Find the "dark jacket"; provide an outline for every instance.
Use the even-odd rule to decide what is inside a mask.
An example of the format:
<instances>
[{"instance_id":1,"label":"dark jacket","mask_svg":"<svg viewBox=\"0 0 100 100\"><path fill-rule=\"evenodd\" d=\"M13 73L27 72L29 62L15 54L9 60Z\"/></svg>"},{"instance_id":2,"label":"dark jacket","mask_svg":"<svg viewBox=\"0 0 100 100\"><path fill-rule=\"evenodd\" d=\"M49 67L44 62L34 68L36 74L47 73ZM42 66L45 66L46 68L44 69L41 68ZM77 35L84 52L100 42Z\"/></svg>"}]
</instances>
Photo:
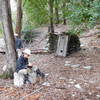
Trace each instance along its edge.
<instances>
[{"instance_id":1,"label":"dark jacket","mask_svg":"<svg viewBox=\"0 0 100 100\"><path fill-rule=\"evenodd\" d=\"M16 46L16 50L19 49L23 48L23 44L21 39L18 37L16 37L15 40Z\"/></svg>"},{"instance_id":2,"label":"dark jacket","mask_svg":"<svg viewBox=\"0 0 100 100\"><path fill-rule=\"evenodd\" d=\"M16 72L20 71L19 70L27 68L28 63L28 59L24 58L24 56L22 54L18 59L16 63Z\"/></svg>"}]
</instances>

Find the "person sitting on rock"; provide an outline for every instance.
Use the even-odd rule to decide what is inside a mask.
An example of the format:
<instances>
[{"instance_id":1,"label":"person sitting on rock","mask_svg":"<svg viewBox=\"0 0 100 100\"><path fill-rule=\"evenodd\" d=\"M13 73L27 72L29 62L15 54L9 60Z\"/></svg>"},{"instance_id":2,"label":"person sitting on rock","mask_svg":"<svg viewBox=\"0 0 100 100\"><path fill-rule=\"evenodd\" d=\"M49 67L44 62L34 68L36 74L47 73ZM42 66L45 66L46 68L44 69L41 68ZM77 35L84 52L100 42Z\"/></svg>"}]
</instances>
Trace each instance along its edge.
<instances>
[{"instance_id":1,"label":"person sitting on rock","mask_svg":"<svg viewBox=\"0 0 100 100\"><path fill-rule=\"evenodd\" d=\"M22 53L22 54L18 59L16 63L16 72L18 72L23 69L26 69L28 65L29 66L32 66L32 64L28 62L28 59L31 53L32 52L28 49L25 49Z\"/></svg>"},{"instance_id":2,"label":"person sitting on rock","mask_svg":"<svg viewBox=\"0 0 100 100\"><path fill-rule=\"evenodd\" d=\"M31 53L32 52L28 49L25 49L22 53L22 54L18 59L16 63L16 72L20 75L24 76L24 84L25 82L25 81L27 77L27 70L28 66L32 66L32 64L28 62L28 59ZM27 80L28 80L28 79L27 78Z\"/></svg>"},{"instance_id":3,"label":"person sitting on rock","mask_svg":"<svg viewBox=\"0 0 100 100\"><path fill-rule=\"evenodd\" d=\"M35 83L37 75L38 76L40 76L44 78L45 76L45 74L40 71L39 68L35 68L32 66L34 65L28 62L28 58L30 57L31 51L29 49L25 49L22 53L22 54L18 59L16 63L16 72L14 74L14 85L17 86L21 86L27 82L29 83L33 83L34 82Z\"/></svg>"}]
</instances>

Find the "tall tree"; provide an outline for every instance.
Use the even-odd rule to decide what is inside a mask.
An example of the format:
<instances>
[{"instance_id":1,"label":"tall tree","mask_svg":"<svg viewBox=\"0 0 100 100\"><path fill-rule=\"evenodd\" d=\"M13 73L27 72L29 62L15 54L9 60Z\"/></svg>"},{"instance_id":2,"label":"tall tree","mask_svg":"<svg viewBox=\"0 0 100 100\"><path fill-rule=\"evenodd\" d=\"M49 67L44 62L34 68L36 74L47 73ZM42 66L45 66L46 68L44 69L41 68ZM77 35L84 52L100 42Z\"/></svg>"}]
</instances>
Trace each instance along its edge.
<instances>
[{"instance_id":1,"label":"tall tree","mask_svg":"<svg viewBox=\"0 0 100 100\"><path fill-rule=\"evenodd\" d=\"M15 46L15 42L13 32L12 24L11 11L10 4L10 0L2 0L2 21L4 33L4 38L5 42L6 46L5 44L6 50L6 55L7 65L7 69L6 73L8 76L8 73L11 77L12 76L15 69L16 61L16 55Z\"/></svg>"},{"instance_id":2,"label":"tall tree","mask_svg":"<svg viewBox=\"0 0 100 100\"><path fill-rule=\"evenodd\" d=\"M18 36L21 37L21 33L22 25L22 14L23 16L22 11L22 0L17 0L17 12L16 21L16 25L15 32L20 35Z\"/></svg>"},{"instance_id":3,"label":"tall tree","mask_svg":"<svg viewBox=\"0 0 100 100\"><path fill-rule=\"evenodd\" d=\"M55 15L56 19L56 24L59 24L59 12L58 7L59 9L59 4L58 0L55 0L55 13L56 17Z\"/></svg>"},{"instance_id":4,"label":"tall tree","mask_svg":"<svg viewBox=\"0 0 100 100\"><path fill-rule=\"evenodd\" d=\"M63 24L66 25L66 18L65 11L66 5L66 1L63 1Z\"/></svg>"},{"instance_id":5,"label":"tall tree","mask_svg":"<svg viewBox=\"0 0 100 100\"><path fill-rule=\"evenodd\" d=\"M54 0L49 0L49 7L50 19L50 28L49 26L50 30L50 33L54 33L54 25L53 12L54 4Z\"/></svg>"}]
</instances>

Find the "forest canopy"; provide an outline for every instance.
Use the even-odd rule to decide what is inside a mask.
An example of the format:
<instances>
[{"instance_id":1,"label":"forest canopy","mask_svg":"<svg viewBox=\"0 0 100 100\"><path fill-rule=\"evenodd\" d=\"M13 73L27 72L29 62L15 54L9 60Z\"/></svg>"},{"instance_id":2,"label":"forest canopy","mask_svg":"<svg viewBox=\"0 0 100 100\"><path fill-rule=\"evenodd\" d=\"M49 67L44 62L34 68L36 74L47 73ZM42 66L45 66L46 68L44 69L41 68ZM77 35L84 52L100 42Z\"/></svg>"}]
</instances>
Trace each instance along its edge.
<instances>
[{"instance_id":1,"label":"forest canopy","mask_svg":"<svg viewBox=\"0 0 100 100\"><path fill-rule=\"evenodd\" d=\"M23 4L23 8L25 15L26 23L27 21L30 26L36 25L40 25L47 24L49 23L50 11L49 6L48 6L50 2L53 2L52 6L54 11L53 12L53 20L55 24L56 22L55 20L57 19L56 12L56 8L58 11L59 22L62 23L63 19L63 17L67 20L69 21L69 25L71 25L71 29L72 31L76 31L78 27L79 34L82 30L89 28L93 28L93 26L98 22L96 21L100 20L100 0L24 0Z\"/></svg>"}]
</instances>

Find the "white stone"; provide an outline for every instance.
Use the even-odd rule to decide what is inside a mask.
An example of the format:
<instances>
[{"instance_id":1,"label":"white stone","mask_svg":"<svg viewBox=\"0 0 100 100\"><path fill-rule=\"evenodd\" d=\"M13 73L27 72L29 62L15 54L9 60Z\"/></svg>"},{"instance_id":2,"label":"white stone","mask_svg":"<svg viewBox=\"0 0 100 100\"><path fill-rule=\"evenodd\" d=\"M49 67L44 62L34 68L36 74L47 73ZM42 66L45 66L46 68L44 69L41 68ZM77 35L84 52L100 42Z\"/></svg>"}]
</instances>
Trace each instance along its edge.
<instances>
[{"instance_id":1,"label":"white stone","mask_svg":"<svg viewBox=\"0 0 100 100\"><path fill-rule=\"evenodd\" d=\"M75 95L76 94L72 94L73 98Z\"/></svg>"},{"instance_id":2,"label":"white stone","mask_svg":"<svg viewBox=\"0 0 100 100\"><path fill-rule=\"evenodd\" d=\"M73 81L76 82L76 80Z\"/></svg>"},{"instance_id":3,"label":"white stone","mask_svg":"<svg viewBox=\"0 0 100 100\"><path fill-rule=\"evenodd\" d=\"M84 44L79 45L82 47L84 47Z\"/></svg>"},{"instance_id":4,"label":"white stone","mask_svg":"<svg viewBox=\"0 0 100 100\"><path fill-rule=\"evenodd\" d=\"M22 87L24 84L24 75L20 74L19 75L16 71L14 74L14 86L18 87Z\"/></svg>"},{"instance_id":5,"label":"white stone","mask_svg":"<svg viewBox=\"0 0 100 100\"><path fill-rule=\"evenodd\" d=\"M72 81L68 83L73 84L75 83Z\"/></svg>"},{"instance_id":6,"label":"white stone","mask_svg":"<svg viewBox=\"0 0 100 100\"><path fill-rule=\"evenodd\" d=\"M50 86L50 83L49 82L45 82L41 85L46 86Z\"/></svg>"},{"instance_id":7,"label":"white stone","mask_svg":"<svg viewBox=\"0 0 100 100\"><path fill-rule=\"evenodd\" d=\"M89 92L89 96L90 95L93 93Z\"/></svg>"},{"instance_id":8,"label":"white stone","mask_svg":"<svg viewBox=\"0 0 100 100\"><path fill-rule=\"evenodd\" d=\"M48 77L49 75L49 73L45 73L45 77Z\"/></svg>"},{"instance_id":9,"label":"white stone","mask_svg":"<svg viewBox=\"0 0 100 100\"><path fill-rule=\"evenodd\" d=\"M82 89L80 85L81 84L77 84L76 83L75 88L80 89Z\"/></svg>"},{"instance_id":10,"label":"white stone","mask_svg":"<svg viewBox=\"0 0 100 100\"><path fill-rule=\"evenodd\" d=\"M7 69L7 67L8 66L4 65L2 70L3 70L4 73Z\"/></svg>"},{"instance_id":11,"label":"white stone","mask_svg":"<svg viewBox=\"0 0 100 100\"><path fill-rule=\"evenodd\" d=\"M100 98L100 95L95 95L99 98Z\"/></svg>"}]
</instances>

